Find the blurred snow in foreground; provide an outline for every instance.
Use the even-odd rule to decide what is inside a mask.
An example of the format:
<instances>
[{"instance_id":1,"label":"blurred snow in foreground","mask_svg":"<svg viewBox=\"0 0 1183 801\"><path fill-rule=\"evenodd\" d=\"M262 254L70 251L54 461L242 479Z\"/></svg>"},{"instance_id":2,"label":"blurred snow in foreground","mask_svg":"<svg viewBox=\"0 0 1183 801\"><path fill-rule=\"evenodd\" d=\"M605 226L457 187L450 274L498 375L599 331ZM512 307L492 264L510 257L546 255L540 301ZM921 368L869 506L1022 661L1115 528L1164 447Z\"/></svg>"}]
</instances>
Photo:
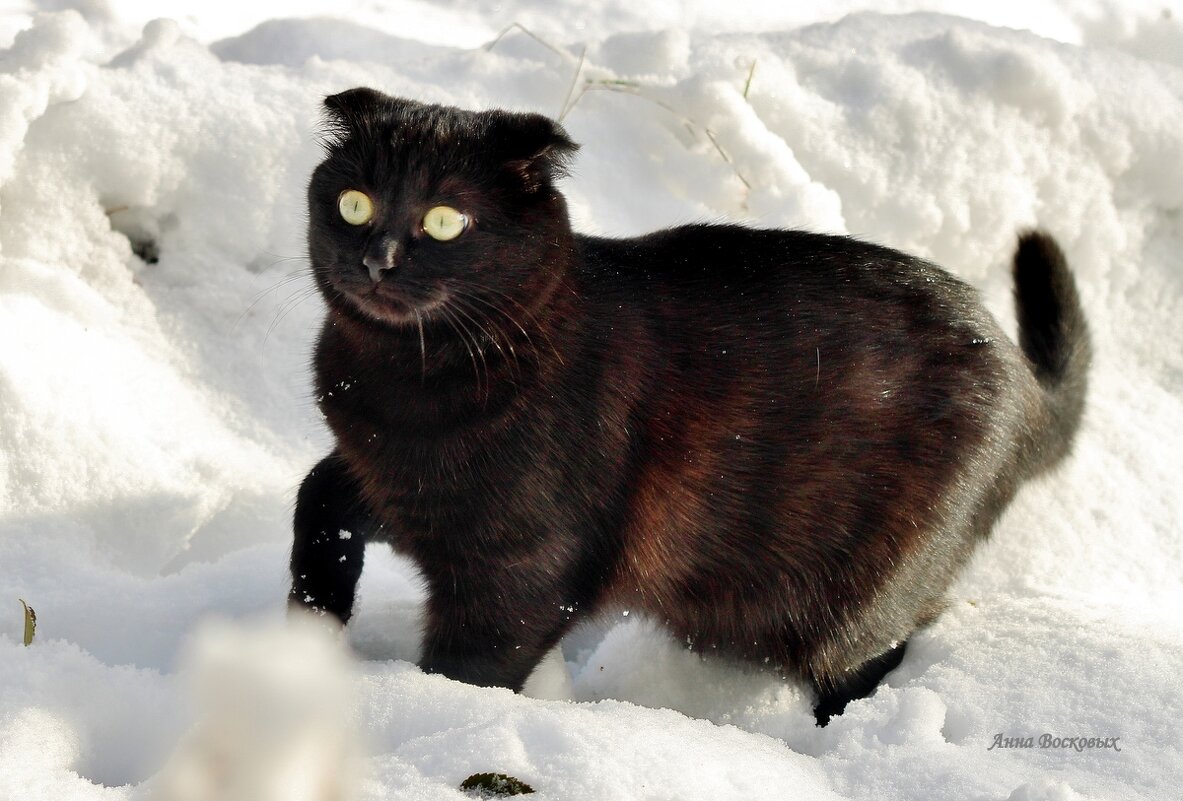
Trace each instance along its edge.
<instances>
[{"instance_id":1,"label":"blurred snow in foreground","mask_svg":"<svg viewBox=\"0 0 1183 801\"><path fill-rule=\"evenodd\" d=\"M199 718L174 749L162 771L150 781L143 796L157 801L343 801L351 797L360 766L353 726L354 711L352 701L355 678L339 639L317 620L297 619L285 626L237 627L226 624L207 624L198 632L182 672L192 672L193 703Z\"/></svg>"}]
</instances>

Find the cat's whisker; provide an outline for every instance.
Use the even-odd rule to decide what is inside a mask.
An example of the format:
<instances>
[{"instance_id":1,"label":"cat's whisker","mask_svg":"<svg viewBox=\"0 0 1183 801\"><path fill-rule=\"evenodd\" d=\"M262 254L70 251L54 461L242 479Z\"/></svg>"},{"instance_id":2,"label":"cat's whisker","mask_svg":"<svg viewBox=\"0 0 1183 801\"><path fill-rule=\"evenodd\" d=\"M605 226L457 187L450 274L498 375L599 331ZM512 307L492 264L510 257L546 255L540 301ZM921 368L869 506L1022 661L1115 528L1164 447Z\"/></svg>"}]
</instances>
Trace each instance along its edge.
<instances>
[{"instance_id":1,"label":"cat's whisker","mask_svg":"<svg viewBox=\"0 0 1183 801\"><path fill-rule=\"evenodd\" d=\"M504 359L513 366L515 382L520 383L520 365L511 342L506 338L509 353L503 348L498 338L481 324L481 320L495 332L505 338L505 333L489 319L487 315L481 313L469 303L463 302L467 295L459 294L452 298L456 311L462 314L488 338L491 343L501 354ZM479 322L476 317L480 318Z\"/></svg>"},{"instance_id":2,"label":"cat's whisker","mask_svg":"<svg viewBox=\"0 0 1183 801\"><path fill-rule=\"evenodd\" d=\"M236 332L243 321L255 308L265 298L285 285L312 277L313 271L310 265L287 274L265 289L258 292L240 315L236 318L231 330Z\"/></svg>"},{"instance_id":3,"label":"cat's whisker","mask_svg":"<svg viewBox=\"0 0 1183 801\"><path fill-rule=\"evenodd\" d=\"M523 326L505 310L478 294L466 292L462 290L454 290L456 294L470 301L478 302L503 316L520 331L532 347L533 342L529 334Z\"/></svg>"},{"instance_id":4,"label":"cat's whisker","mask_svg":"<svg viewBox=\"0 0 1183 801\"><path fill-rule=\"evenodd\" d=\"M470 316L464 313L460 306L456 305L452 309L457 315L457 323L464 327L474 345L475 351L480 361L484 377L483 386L484 404L488 402L490 396L492 384L492 378L488 360L485 353L486 349L481 337L473 331L461 320L461 316L476 325ZM482 390L478 381L478 391ZM484 338L488 339L487 332ZM479 330L484 331L476 326Z\"/></svg>"},{"instance_id":5,"label":"cat's whisker","mask_svg":"<svg viewBox=\"0 0 1183 801\"><path fill-rule=\"evenodd\" d=\"M485 287L486 290L502 298L518 308L525 317L541 335L561 366L567 366L560 351L555 345L547 329L533 311L508 294L502 291ZM505 311L499 309L503 315ZM514 322L521 329L522 326Z\"/></svg>"},{"instance_id":6,"label":"cat's whisker","mask_svg":"<svg viewBox=\"0 0 1183 801\"><path fill-rule=\"evenodd\" d=\"M500 334L503 338L517 369L517 374L520 379L520 357L514 345L514 338L500 326L495 324L489 314L479 311L473 304L478 303L482 306L502 316L520 332L526 343L532 350L536 347L528 331L511 315L495 303L474 292L470 292L460 288L449 287L454 295L467 301L465 305L468 310L477 315Z\"/></svg>"},{"instance_id":7,"label":"cat's whisker","mask_svg":"<svg viewBox=\"0 0 1183 801\"><path fill-rule=\"evenodd\" d=\"M294 307L313 295L316 291L314 287L297 290L277 303L275 313L266 330L263 345L265 347L271 334L282 320L288 310Z\"/></svg>"},{"instance_id":8,"label":"cat's whisker","mask_svg":"<svg viewBox=\"0 0 1183 801\"><path fill-rule=\"evenodd\" d=\"M266 255L273 257L272 261L264 268L258 272L261 274L265 273L280 263L296 261L300 261L310 263L310 259L307 254L291 255L286 256L272 253Z\"/></svg>"},{"instance_id":9,"label":"cat's whisker","mask_svg":"<svg viewBox=\"0 0 1183 801\"><path fill-rule=\"evenodd\" d=\"M421 384L425 384L426 378L426 350L424 329L422 317L417 308L413 313L417 323L421 355Z\"/></svg>"},{"instance_id":10,"label":"cat's whisker","mask_svg":"<svg viewBox=\"0 0 1183 801\"><path fill-rule=\"evenodd\" d=\"M310 286L294 293L283 301L275 317L267 329L262 346L265 351L271 335L285 318L300 305L309 299L317 296L319 289L315 286Z\"/></svg>"},{"instance_id":11,"label":"cat's whisker","mask_svg":"<svg viewBox=\"0 0 1183 801\"><path fill-rule=\"evenodd\" d=\"M489 287L482 287L480 291L489 293L498 297L517 307L525 317L542 336L561 365L566 365L561 355L555 346L548 332L533 311L523 305L517 300L505 292ZM525 327L504 309L492 302L491 298L474 293L470 297L483 303L490 308L504 316L518 328L526 338L532 348L537 347Z\"/></svg>"},{"instance_id":12,"label":"cat's whisker","mask_svg":"<svg viewBox=\"0 0 1183 801\"><path fill-rule=\"evenodd\" d=\"M481 377L477 362L477 352L479 352L479 343L477 343L477 351L474 352L471 334L463 324L452 312L447 303L441 305L437 309L466 347L472 363L478 394L481 392ZM483 352L480 359L484 361Z\"/></svg>"}]
</instances>

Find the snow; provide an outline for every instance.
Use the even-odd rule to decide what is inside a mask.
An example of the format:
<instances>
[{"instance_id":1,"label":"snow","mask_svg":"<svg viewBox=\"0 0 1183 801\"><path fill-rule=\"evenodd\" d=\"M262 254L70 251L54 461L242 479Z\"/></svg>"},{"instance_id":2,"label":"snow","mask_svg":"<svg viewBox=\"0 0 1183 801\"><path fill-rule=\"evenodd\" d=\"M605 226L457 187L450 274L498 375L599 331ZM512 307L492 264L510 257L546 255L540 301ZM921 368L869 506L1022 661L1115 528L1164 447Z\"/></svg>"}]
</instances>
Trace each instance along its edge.
<instances>
[{"instance_id":1,"label":"snow","mask_svg":"<svg viewBox=\"0 0 1183 801\"><path fill-rule=\"evenodd\" d=\"M0 737L0 799L86 799L301 797L267 777L355 775L355 799L462 798L457 785L472 772L510 773L552 799L996 799L1056 801L1175 798L1183 767L1183 623L1183 498L1176 487L1183 439L1183 351L1176 340L1183 304L1183 8L1172 2L895 0L812 4L545 0L372 2L348 8L315 0L227 4L93 0L75 4L41 0L0 10L0 603ZM275 631L283 615L290 511L298 482L330 442L311 398L307 359L321 311L303 262L304 182L320 155L314 134L321 96L363 83L429 101L558 113L582 149L565 190L581 230L626 235L692 220L730 220L846 232L934 258L976 285L1003 324L1013 326L1006 266L1018 227L1039 223L1060 238L1077 275L1097 347L1088 410L1075 456L1057 472L1025 488L955 588L946 615L912 641L906 659L881 690L821 730L813 727L806 690L754 669L692 655L647 621L622 614L576 630L531 680L528 698L422 675L414 666L420 591L412 566L382 550L370 549L347 659L301 632ZM169 783L210 754L245 771L219 790ZM996 738L1118 737L1120 749L989 748ZM38 638L24 648L19 597L38 610Z\"/></svg>"}]
</instances>

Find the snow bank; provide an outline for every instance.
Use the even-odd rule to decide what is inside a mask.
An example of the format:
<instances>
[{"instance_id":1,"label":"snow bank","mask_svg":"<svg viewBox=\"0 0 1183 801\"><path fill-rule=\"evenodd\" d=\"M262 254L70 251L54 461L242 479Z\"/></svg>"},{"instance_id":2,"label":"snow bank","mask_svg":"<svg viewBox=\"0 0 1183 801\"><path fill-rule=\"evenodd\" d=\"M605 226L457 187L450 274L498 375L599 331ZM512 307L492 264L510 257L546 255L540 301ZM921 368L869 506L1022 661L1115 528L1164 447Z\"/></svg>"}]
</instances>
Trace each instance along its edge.
<instances>
[{"instance_id":1,"label":"snow bank","mask_svg":"<svg viewBox=\"0 0 1183 801\"><path fill-rule=\"evenodd\" d=\"M968 18L918 13L904 0L842 18L861 5L606 3L589 12L580 3L513 0L488 14L473 0L443 6L371 4L345 13L311 1L193 9L111 0L56 14L0 13L0 609L0 766L0 799L138 799L191 724L176 673L183 642L205 616L279 619L285 592L289 508L300 478L328 446L309 394L307 355L321 311L303 261L303 184L320 154L314 137L320 97L356 84L467 107L509 106L559 115L583 149L565 191L582 230L624 235L704 218L847 232L932 257L979 286L1000 320L1012 321L1006 268L1017 227L1039 223L1059 236L1077 273L1098 350L1088 413L1075 458L1056 474L1024 490L958 586L946 616L915 641L888 685L823 730L813 728L806 691L756 671L687 654L649 623L626 617L583 627L530 687L535 699L425 677L404 660L415 659L419 589L411 566L371 549L350 641L360 657L353 720L370 748L357 798L450 798L469 773L498 770L528 781L543 798L746 799L790 792L801 798L1167 799L1183 770L1181 734L1183 501L1175 486L1183 437L1183 352L1175 341L1183 304L1183 79L1179 21L1147 3L930 4ZM998 735L1018 741L1050 737L1120 738L1120 749L990 748ZM33 647L22 647L19 597L37 608L41 628ZM479 47L516 19L547 41L513 30L490 49ZM244 661L229 674L252 676L250 634L240 634Z\"/></svg>"}]
</instances>

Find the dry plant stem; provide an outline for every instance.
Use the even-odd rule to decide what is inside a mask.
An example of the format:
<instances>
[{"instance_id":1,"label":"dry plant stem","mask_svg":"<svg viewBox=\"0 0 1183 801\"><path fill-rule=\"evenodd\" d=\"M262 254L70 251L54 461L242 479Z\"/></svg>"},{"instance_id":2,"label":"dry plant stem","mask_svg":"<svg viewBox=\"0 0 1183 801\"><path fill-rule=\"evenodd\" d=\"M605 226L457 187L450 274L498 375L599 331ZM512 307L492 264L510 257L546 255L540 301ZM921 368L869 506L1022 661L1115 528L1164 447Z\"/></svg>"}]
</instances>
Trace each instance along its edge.
<instances>
[{"instance_id":1,"label":"dry plant stem","mask_svg":"<svg viewBox=\"0 0 1183 801\"><path fill-rule=\"evenodd\" d=\"M534 33L520 23L514 22L509 25L505 28L490 42L483 48L487 51L490 51L509 33L514 30L519 30L549 50L566 59L573 60L573 56L568 52L552 44Z\"/></svg>"},{"instance_id":2,"label":"dry plant stem","mask_svg":"<svg viewBox=\"0 0 1183 801\"><path fill-rule=\"evenodd\" d=\"M749 94L757 64L757 60L753 60L752 64L749 70L742 94L745 101L748 99Z\"/></svg>"},{"instance_id":3,"label":"dry plant stem","mask_svg":"<svg viewBox=\"0 0 1183 801\"><path fill-rule=\"evenodd\" d=\"M697 122L663 101L633 90L642 88L636 85L617 81L597 81L589 80L567 108L567 112L574 108L588 91L607 91L636 97L651 103L677 116L693 134L700 130L726 164L729 165L736 176L750 192L752 188L751 184L735 165L731 158L718 141L713 131Z\"/></svg>"},{"instance_id":4,"label":"dry plant stem","mask_svg":"<svg viewBox=\"0 0 1183 801\"><path fill-rule=\"evenodd\" d=\"M585 44L582 50L580 56L576 69L573 75L557 119L560 124L578 101L578 96L572 101L572 96L579 77L582 71L585 61L587 48Z\"/></svg>"},{"instance_id":5,"label":"dry plant stem","mask_svg":"<svg viewBox=\"0 0 1183 801\"><path fill-rule=\"evenodd\" d=\"M717 140L714 132L664 102L640 93L643 86L636 82L618 79L589 79L576 95L574 91L586 62L587 45L584 45L577 60L570 52L549 42L519 23L515 22L504 28L484 49L490 52L510 31L519 30L546 48L567 60L576 62L576 67L557 119L561 124L582 98L587 91L596 89L619 92L636 96L648 101L679 117L692 133L700 129L720 156L749 192L752 188L751 184L735 165L733 161ZM746 101L757 63L753 60L743 91L743 96Z\"/></svg>"}]
</instances>

